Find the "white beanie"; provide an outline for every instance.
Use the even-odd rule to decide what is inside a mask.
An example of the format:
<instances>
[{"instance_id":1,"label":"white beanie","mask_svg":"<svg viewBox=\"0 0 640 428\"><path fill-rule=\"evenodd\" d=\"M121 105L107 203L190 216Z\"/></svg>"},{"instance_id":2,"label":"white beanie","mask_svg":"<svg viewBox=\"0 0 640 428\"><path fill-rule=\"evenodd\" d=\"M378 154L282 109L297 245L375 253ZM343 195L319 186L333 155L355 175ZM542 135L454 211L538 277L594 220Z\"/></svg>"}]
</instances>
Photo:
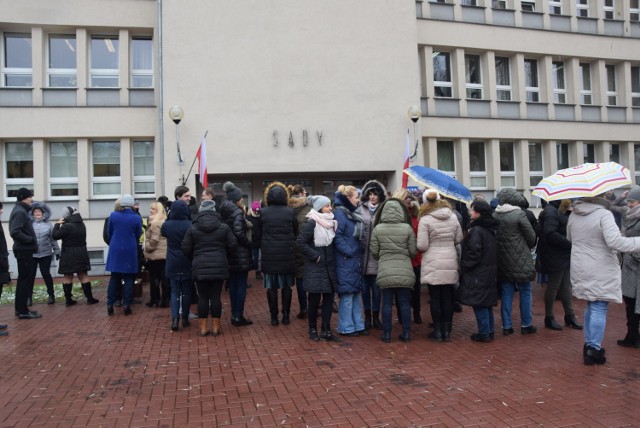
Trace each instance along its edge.
<instances>
[{"instance_id":1,"label":"white beanie","mask_svg":"<svg viewBox=\"0 0 640 428\"><path fill-rule=\"evenodd\" d=\"M427 188L423 193L422 198L424 203L430 202L429 201L429 197L431 194L431 201L437 200L440 199L440 196L436 190ZM435 199L434 196L433 196L435 193Z\"/></svg>"}]
</instances>

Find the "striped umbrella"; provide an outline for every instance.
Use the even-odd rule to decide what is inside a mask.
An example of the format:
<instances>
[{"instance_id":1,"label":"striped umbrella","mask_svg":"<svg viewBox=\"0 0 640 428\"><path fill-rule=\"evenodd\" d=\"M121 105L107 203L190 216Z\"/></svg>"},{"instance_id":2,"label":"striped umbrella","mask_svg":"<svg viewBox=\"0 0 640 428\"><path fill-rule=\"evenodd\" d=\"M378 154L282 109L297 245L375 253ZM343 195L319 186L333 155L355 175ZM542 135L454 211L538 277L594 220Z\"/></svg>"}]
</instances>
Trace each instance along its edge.
<instances>
[{"instance_id":1,"label":"striped umbrella","mask_svg":"<svg viewBox=\"0 0 640 428\"><path fill-rule=\"evenodd\" d=\"M461 183L443 171L419 165L416 165L405 169L403 172L417 182L429 188L437 191L444 196L465 203L470 203L472 200L471 192Z\"/></svg>"},{"instance_id":2,"label":"striped umbrella","mask_svg":"<svg viewBox=\"0 0 640 428\"><path fill-rule=\"evenodd\" d=\"M543 179L534 189L532 194L540 197L548 201L584 197L591 197L596 196L613 189L632 184L630 173L628 169L614 162L607 162L605 163L587 163L558 171L554 174Z\"/></svg>"}]
</instances>

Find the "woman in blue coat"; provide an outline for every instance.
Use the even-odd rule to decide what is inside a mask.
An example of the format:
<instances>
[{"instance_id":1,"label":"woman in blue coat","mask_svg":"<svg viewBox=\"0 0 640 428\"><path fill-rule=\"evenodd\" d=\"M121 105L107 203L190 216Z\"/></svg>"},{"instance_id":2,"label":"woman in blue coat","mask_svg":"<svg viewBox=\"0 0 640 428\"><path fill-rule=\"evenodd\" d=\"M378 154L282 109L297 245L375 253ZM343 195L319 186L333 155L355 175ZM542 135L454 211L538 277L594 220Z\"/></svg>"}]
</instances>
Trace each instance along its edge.
<instances>
[{"instance_id":1,"label":"woman in blue coat","mask_svg":"<svg viewBox=\"0 0 640 428\"><path fill-rule=\"evenodd\" d=\"M108 226L108 233L110 242L106 265L106 270L112 273L108 287L108 299L107 303L109 316L114 314L114 304L117 298L120 284L124 282L124 315L131 315L131 303L133 291L133 284L138 271L138 241L142 234L142 219L133 209L135 201L131 195L125 194L120 199L121 210L112 212L109 217Z\"/></svg>"},{"instance_id":2,"label":"woman in blue coat","mask_svg":"<svg viewBox=\"0 0 640 428\"><path fill-rule=\"evenodd\" d=\"M353 186L340 185L335 195L335 212L334 217L338 224L335 237L336 262L338 283L337 290L340 299L338 311L338 333L347 336L369 335L365 327L362 313L363 309L361 296L362 288L362 271L361 267L363 250L360 240L362 236L364 225L362 217L355 212L359 201L357 189Z\"/></svg>"}]
</instances>

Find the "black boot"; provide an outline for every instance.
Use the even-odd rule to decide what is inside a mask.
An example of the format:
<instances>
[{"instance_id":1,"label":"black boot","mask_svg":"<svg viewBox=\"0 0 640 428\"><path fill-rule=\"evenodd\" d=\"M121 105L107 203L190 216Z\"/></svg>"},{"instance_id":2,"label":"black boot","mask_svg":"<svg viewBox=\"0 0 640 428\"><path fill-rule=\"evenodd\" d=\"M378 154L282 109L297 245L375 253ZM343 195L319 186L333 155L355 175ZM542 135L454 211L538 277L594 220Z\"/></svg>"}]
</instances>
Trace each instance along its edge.
<instances>
[{"instance_id":1,"label":"black boot","mask_svg":"<svg viewBox=\"0 0 640 428\"><path fill-rule=\"evenodd\" d=\"M379 318L379 311L373 311L372 316L372 322L373 328L374 328L378 330L382 330L383 328L383 326Z\"/></svg>"},{"instance_id":2,"label":"black boot","mask_svg":"<svg viewBox=\"0 0 640 428\"><path fill-rule=\"evenodd\" d=\"M554 317L552 316L546 316L544 320L545 327L549 329L558 331L563 330L563 328L560 324L556 322Z\"/></svg>"},{"instance_id":3,"label":"black boot","mask_svg":"<svg viewBox=\"0 0 640 428\"><path fill-rule=\"evenodd\" d=\"M428 334L428 338L438 342L442 342L443 338L442 333L442 324L439 322L434 322L434 330L430 333Z\"/></svg>"},{"instance_id":4,"label":"black boot","mask_svg":"<svg viewBox=\"0 0 640 428\"><path fill-rule=\"evenodd\" d=\"M71 306L76 304L77 303L72 297L72 284L63 284L63 290L66 302L65 303L66 306Z\"/></svg>"},{"instance_id":5,"label":"black boot","mask_svg":"<svg viewBox=\"0 0 640 428\"><path fill-rule=\"evenodd\" d=\"M283 288L281 293L282 297L282 325L290 325L290 310L292 298L292 290L290 286Z\"/></svg>"},{"instance_id":6,"label":"black boot","mask_svg":"<svg viewBox=\"0 0 640 428\"><path fill-rule=\"evenodd\" d=\"M390 343L391 341L391 332L389 331L384 331L381 336L381 341L385 342L386 343Z\"/></svg>"},{"instance_id":7,"label":"black boot","mask_svg":"<svg viewBox=\"0 0 640 428\"><path fill-rule=\"evenodd\" d=\"M372 328L372 314L371 310L365 310L365 317L364 321L365 329L368 330Z\"/></svg>"},{"instance_id":8,"label":"black boot","mask_svg":"<svg viewBox=\"0 0 640 428\"><path fill-rule=\"evenodd\" d=\"M278 289L267 289L267 298L269 306L271 317L271 325L276 327L279 323L278 318Z\"/></svg>"},{"instance_id":9,"label":"black boot","mask_svg":"<svg viewBox=\"0 0 640 428\"><path fill-rule=\"evenodd\" d=\"M417 324L422 324L422 320L421 316L420 311L415 311L413 312L414 316L414 323Z\"/></svg>"},{"instance_id":10,"label":"black boot","mask_svg":"<svg viewBox=\"0 0 640 428\"><path fill-rule=\"evenodd\" d=\"M180 330L179 329L179 318L172 318L171 330L174 331Z\"/></svg>"},{"instance_id":11,"label":"black boot","mask_svg":"<svg viewBox=\"0 0 640 428\"><path fill-rule=\"evenodd\" d=\"M606 359L604 349L596 350L595 348L587 347L586 352L584 355L584 365L592 365L596 364L601 365L606 363Z\"/></svg>"},{"instance_id":12,"label":"black boot","mask_svg":"<svg viewBox=\"0 0 640 428\"><path fill-rule=\"evenodd\" d=\"M320 339L320 337L318 335L317 328L310 328L309 332L309 336L310 340L317 341L321 340Z\"/></svg>"},{"instance_id":13,"label":"black boot","mask_svg":"<svg viewBox=\"0 0 640 428\"><path fill-rule=\"evenodd\" d=\"M91 305L99 303L99 300L94 298L92 294L91 284L90 282L86 282L81 284L85 296L87 300L87 304Z\"/></svg>"},{"instance_id":14,"label":"black boot","mask_svg":"<svg viewBox=\"0 0 640 428\"><path fill-rule=\"evenodd\" d=\"M572 328L572 329L581 330L583 329L583 326L577 322L576 316L574 315L569 316L565 315L564 320L565 321L565 325Z\"/></svg>"},{"instance_id":15,"label":"black boot","mask_svg":"<svg viewBox=\"0 0 640 428\"><path fill-rule=\"evenodd\" d=\"M328 341L341 342L343 341L339 338L333 335L331 331L330 326L326 325L323 325L321 334L320 339L324 341Z\"/></svg>"},{"instance_id":16,"label":"black boot","mask_svg":"<svg viewBox=\"0 0 640 428\"><path fill-rule=\"evenodd\" d=\"M450 335L452 327L452 323L450 322L445 322L444 324L443 322L442 333L442 338L443 342L450 342Z\"/></svg>"}]
</instances>

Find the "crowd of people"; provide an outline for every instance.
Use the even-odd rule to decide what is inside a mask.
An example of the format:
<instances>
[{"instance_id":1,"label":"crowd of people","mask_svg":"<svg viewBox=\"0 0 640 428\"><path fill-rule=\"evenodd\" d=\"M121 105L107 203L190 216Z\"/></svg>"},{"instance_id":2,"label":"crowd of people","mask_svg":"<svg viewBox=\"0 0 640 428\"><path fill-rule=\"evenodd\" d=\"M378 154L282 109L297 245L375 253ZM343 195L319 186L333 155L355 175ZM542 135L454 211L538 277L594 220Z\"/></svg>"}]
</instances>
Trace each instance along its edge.
<instances>
[{"instance_id":1,"label":"crowd of people","mask_svg":"<svg viewBox=\"0 0 640 428\"><path fill-rule=\"evenodd\" d=\"M411 341L410 323L422 323L420 300L422 289L428 289L432 329L427 338L437 342L450 342L455 309L460 304L472 306L478 329L470 336L473 341L488 343L495 339L494 309L498 302L503 336L515 333L511 307L518 292L520 334L528 335L537 333L532 311L532 282L537 272L544 285L544 327L556 331L567 327L584 331L584 364L605 364L604 334L608 302L625 303L628 329L619 346L640 348L640 186L613 198L609 195L548 202L537 219L528 208L528 200L513 188L503 188L491 202L478 194L469 207L428 189L417 195L402 188L391 194L379 181L369 180L361 189L348 185L340 185L331 199L324 195L308 195L303 185L288 186L276 180L265 188L262 200L245 204L243 191L231 182L224 183L225 201L217 208L213 188L204 188L199 205L186 185L175 188L173 203L163 196L150 205L147 219L139 211L139 203L129 194L120 197L105 222L104 238L109 246L106 269L111 274L107 294L107 314L113 316L120 300L124 315L132 315L133 285L143 266L149 273L150 298L147 307L170 307L172 331L190 326L191 319L198 319L198 335L221 335L222 290L228 288L232 326L243 327L254 323L244 315L249 271L254 270L264 286L272 326L289 325L294 287L298 302L298 319L307 319L309 340L340 341L342 337L368 336L371 330L381 330L381 341L392 342L394 304L402 328L398 340ZM56 224L49 223L51 213L46 203L34 202L31 190L21 187L8 224L18 268L15 304L18 319L40 318L41 314L31 310L34 279L39 268L46 285L49 305L56 302L50 270L53 256L58 258L66 306L77 304L72 295L73 276L77 275L88 304L96 304L87 272L91 269L86 243L86 230L81 216L74 207L66 207ZM0 284L8 283L8 250L3 231L0 235ZM586 300L584 324L579 323L571 297ZM554 316L554 300L560 300L564 313L564 327ZM332 313L337 312L336 335L331 330ZM197 316L190 314L191 303L197 303ZM6 335L6 325L0 325L0 335Z\"/></svg>"}]
</instances>

